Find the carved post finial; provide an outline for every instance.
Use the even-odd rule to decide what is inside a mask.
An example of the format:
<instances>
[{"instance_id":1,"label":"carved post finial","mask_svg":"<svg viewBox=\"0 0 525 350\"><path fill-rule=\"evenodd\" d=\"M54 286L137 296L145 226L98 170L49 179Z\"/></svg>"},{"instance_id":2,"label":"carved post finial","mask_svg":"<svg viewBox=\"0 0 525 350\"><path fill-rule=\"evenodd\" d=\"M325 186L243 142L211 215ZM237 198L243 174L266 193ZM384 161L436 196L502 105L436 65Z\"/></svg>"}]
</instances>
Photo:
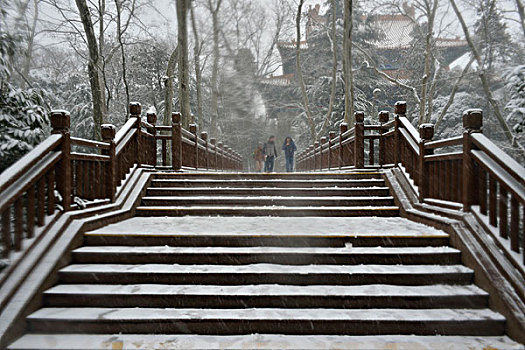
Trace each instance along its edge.
<instances>
[{"instance_id":1,"label":"carved post finial","mask_svg":"<svg viewBox=\"0 0 525 350\"><path fill-rule=\"evenodd\" d=\"M178 112L173 112L172 115L172 123L175 124L180 124L181 120L181 114Z\"/></svg>"},{"instance_id":2,"label":"carved post finial","mask_svg":"<svg viewBox=\"0 0 525 350\"><path fill-rule=\"evenodd\" d=\"M155 126L157 121L157 114L154 112L148 112L146 116L147 120L148 123Z\"/></svg>"},{"instance_id":3,"label":"carved post finial","mask_svg":"<svg viewBox=\"0 0 525 350\"><path fill-rule=\"evenodd\" d=\"M138 102L131 102L129 108L130 113L130 117L140 117L141 113L141 104Z\"/></svg>"},{"instance_id":4,"label":"carved post finial","mask_svg":"<svg viewBox=\"0 0 525 350\"><path fill-rule=\"evenodd\" d=\"M427 124L421 124L419 127L420 138L424 141L430 141L433 139L434 133L434 125L429 123L425 123Z\"/></svg>"},{"instance_id":5,"label":"carved post finial","mask_svg":"<svg viewBox=\"0 0 525 350\"><path fill-rule=\"evenodd\" d=\"M116 128L114 125L110 124L102 124L101 127L101 136L104 141L107 142L114 140L116 133Z\"/></svg>"},{"instance_id":6,"label":"carved post finial","mask_svg":"<svg viewBox=\"0 0 525 350\"><path fill-rule=\"evenodd\" d=\"M465 130L471 133L481 133L483 125L483 111L480 109L469 109L464 112L462 117L463 121L463 126Z\"/></svg>"},{"instance_id":7,"label":"carved post finial","mask_svg":"<svg viewBox=\"0 0 525 350\"><path fill-rule=\"evenodd\" d=\"M69 131L70 127L70 115L68 111L62 110L54 110L51 112L50 119L53 134Z\"/></svg>"},{"instance_id":8,"label":"carved post finial","mask_svg":"<svg viewBox=\"0 0 525 350\"><path fill-rule=\"evenodd\" d=\"M394 112L397 115L405 115L407 110L407 105L406 101L398 101L395 103Z\"/></svg>"},{"instance_id":9,"label":"carved post finial","mask_svg":"<svg viewBox=\"0 0 525 350\"><path fill-rule=\"evenodd\" d=\"M390 116L388 111L380 111L379 114L378 113L380 123L384 124L388 122Z\"/></svg>"},{"instance_id":10,"label":"carved post finial","mask_svg":"<svg viewBox=\"0 0 525 350\"><path fill-rule=\"evenodd\" d=\"M364 122L365 114L363 111L356 111L355 114L355 119L356 123L362 123Z\"/></svg>"}]
</instances>

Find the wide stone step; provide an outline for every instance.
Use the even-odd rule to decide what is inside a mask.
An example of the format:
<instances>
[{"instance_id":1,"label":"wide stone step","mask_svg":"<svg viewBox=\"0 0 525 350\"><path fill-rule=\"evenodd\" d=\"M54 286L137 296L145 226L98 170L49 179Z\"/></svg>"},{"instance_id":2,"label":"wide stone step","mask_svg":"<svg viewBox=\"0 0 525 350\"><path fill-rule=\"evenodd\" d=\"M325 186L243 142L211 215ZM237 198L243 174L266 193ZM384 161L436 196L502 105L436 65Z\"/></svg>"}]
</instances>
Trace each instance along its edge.
<instances>
[{"instance_id":1,"label":"wide stone step","mask_svg":"<svg viewBox=\"0 0 525 350\"><path fill-rule=\"evenodd\" d=\"M45 305L53 307L158 307L213 308L250 308L273 307L298 308L468 308L487 308L488 294L474 285L463 286L439 285L419 286L377 285L351 286L330 285L308 286L282 285L246 285L228 286L206 285L169 285L149 284L109 285L76 284L72 285L58 285L44 292Z\"/></svg>"},{"instance_id":2,"label":"wide stone step","mask_svg":"<svg viewBox=\"0 0 525 350\"><path fill-rule=\"evenodd\" d=\"M142 349L156 349L165 348L193 350L198 349L283 349L338 349L345 350L368 349L442 350L489 349L523 350L523 345L517 343L505 336L436 336L394 335L374 336L300 335L262 334L236 335L230 336L158 334L57 334L46 333L42 334L26 334L7 348L11 350L29 350L40 349L44 350L63 349L73 350L130 349L136 348L138 343Z\"/></svg>"},{"instance_id":3,"label":"wide stone step","mask_svg":"<svg viewBox=\"0 0 525 350\"><path fill-rule=\"evenodd\" d=\"M335 217L350 217L365 216L388 217L394 217L399 215L399 208L396 206L350 206L346 207L342 206L326 207L304 206L291 207L287 206L217 206L204 205L199 206L140 206L136 208L136 216L188 216L186 215L197 216L215 215L222 216L289 216L297 217L310 216Z\"/></svg>"},{"instance_id":4,"label":"wide stone step","mask_svg":"<svg viewBox=\"0 0 525 350\"><path fill-rule=\"evenodd\" d=\"M164 188L168 187L172 188L183 187L216 187L227 188L231 187L236 188L321 188L341 188L364 187L385 187L385 182L383 179L339 180L328 179L322 180L315 179L307 180L284 180L280 179L272 180L252 180L248 179L242 180L203 179L153 179L151 186Z\"/></svg>"},{"instance_id":5,"label":"wide stone step","mask_svg":"<svg viewBox=\"0 0 525 350\"><path fill-rule=\"evenodd\" d=\"M397 235L373 234L359 234L351 235L329 234L325 235L305 234L282 235L260 234L182 234L167 232L163 233L103 232L94 231L85 234L85 244L93 246L104 245L129 246L146 246L157 245L198 247L217 246L243 247L256 246L273 246L280 247L284 246L295 247L342 247L349 244L355 247L421 247L426 246L441 247L449 244L449 236L444 234L438 235L430 234L408 235L401 234Z\"/></svg>"},{"instance_id":6,"label":"wide stone step","mask_svg":"<svg viewBox=\"0 0 525 350\"><path fill-rule=\"evenodd\" d=\"M266 264L232 265L203 265L155 264L73 264L63 268L59 272L59 278L62 283L77 284L108 284L117 281L122 284L154 283L169 284L205 284L228 285L259 284L323 285L336 285L388 284L407 285L451 284L471 284L473 275L473 271L461 265L288 265Z\"/></svg>"},{"instance_id":7,"label":"wide stone step","mask_svg":"<svg viewBox=\"0 0 525 350\"><path fill-rule=\"evenodd\" d=\"M207 247L244 246L335 247L344 247L350 245L356 247L449 246L449 235L442 231L398 217L376 217L372 219L365 217L303 217L299 218L287 217L232 217L188 216L186 217L136 217L86 233L84 239L85 244L92 245L144 246L149 245L160 246L164 245L173 246Z\"/></svg>"},{"instance_id":8,"label":"wide stone step","mask_svg":"<svg viewBox=\"0 0 525 350\"><path fill-rule=\"evenodd\" d=\"M354 171L341 173L333 172L321 172L313 173L309 172L303 173L299 172L289 173L236 173L221 173L199 172L159 172L154 174L156 179L213 179L236 180L312 180L322 179L323 180L331 180L366 179L373 179L382 178L382 173L375 171Z\"/></svg>"},{"instance_id":9,"label":"wide stone step","mask_svg":"<svg viewBox=\"0 0 525 350\"><path fill-rule=\"evenodd\" d=\"M105 263L118 264L131 262L136 263L187 264L220 264L227 265L261 263L269 263L295 265L320 264L436 264L460 264L460 251L449 247L418 247L414 248L370 247L321 248L299 247L185 247L159 246L84 246L73 251L73 260L77 263Z\"/></svg>"},{"instance_id":10,"label":"wide stone step","mask_svg":"<svg viewBox=\"0 0 525 350\"><path fill-rule=\"evenodd\" d=\"M217 196L221 195L244 196L290 196L301 197L324 196L375 196L384 197L389 196L389 191L388 187L369 187L347 188L242 188L194 187L185 188L187 187L171 188L151 187L147 189L147 196Z\"/></svg>"},{"instance_id":11,"label":"wide stone step","mask_svg":"<svg viewBox=\"0 0 525 350\"><path fill-rule=\"evenodd\" d=\"M256 197L230 196L181 196L177 197L167 196L158 196L154 197L142 197L142 206L246 206L275 206L298 207L310 207L314 206L327 207L348 207L371 206L394 206L394 200L392 196L382 197L348 197L344 196L310 197L293 197L264 196Z\"/></svg>"},{"instance_id":12,"label":"wide stone step","mask_svg":"<svg viewBox=\"0 0 525 350\"><path fill-rule=\"evenodd\" d=\"M27 317L29 330L35 332L92 333L135 333L224 334L239 334L256 333L346 335L378 335L391 334L496 336L503 335L505 319L500 315L487 309L304 309L262 308L224 309L129 308L42 308Z\"/></svg>"}]
</instances>

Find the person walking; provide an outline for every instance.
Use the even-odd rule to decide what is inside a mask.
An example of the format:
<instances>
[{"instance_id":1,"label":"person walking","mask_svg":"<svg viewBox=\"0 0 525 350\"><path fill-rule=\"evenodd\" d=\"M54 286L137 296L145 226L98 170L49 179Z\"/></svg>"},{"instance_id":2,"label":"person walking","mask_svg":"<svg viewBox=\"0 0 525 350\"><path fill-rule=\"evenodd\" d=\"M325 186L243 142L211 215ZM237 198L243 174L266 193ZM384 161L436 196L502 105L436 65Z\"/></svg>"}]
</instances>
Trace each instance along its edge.
<instances>
[{"instance_id":1,"label":"person walking","mask_svg":"<svg viewBox=\"0 0 525 350\"><path fill-rule=\"evenodd\" d=\"M285 154L286 164L286 171L289 172L293 172L294 168L294 154L297 149L295 144L292 138L288 136L285 140L283 144L282 149L283 150Z\"/></svg>"},{"instance_id":2,"label":"person walking","mask_svg":"<svg viewBox=\"0 0 525 350\"><path fill-rule=\"evenodd\" d=\"M255 163L255 168L256 172L261 172L263 168L263 163L265 159L264 153L263 152L263 148L261 144L258 144L258 145L253 154L253 156Z\"/></svg>"},{"instance_id":3,"label":"person walking","mask_svg":"<svg viewBox=\"0 0 525 350\"><path fill-rule=\"evenodd\" d=\"M277 156L277 150L275 146L275 138L272 134L264 145L263 149L263 153L265 157L265 164L264 171L267 172L273 172L275 159Z\"/></svg>"}]
</instances>

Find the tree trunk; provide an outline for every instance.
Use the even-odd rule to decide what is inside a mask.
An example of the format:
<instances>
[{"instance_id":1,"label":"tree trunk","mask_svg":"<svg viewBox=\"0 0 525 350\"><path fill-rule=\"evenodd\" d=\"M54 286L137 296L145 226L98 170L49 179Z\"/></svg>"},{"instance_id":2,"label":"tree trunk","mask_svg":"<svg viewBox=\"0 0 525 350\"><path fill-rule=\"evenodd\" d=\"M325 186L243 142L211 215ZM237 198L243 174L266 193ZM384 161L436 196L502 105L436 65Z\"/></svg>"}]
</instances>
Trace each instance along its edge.
<instances>
[{"instance_id":1,"label":"tree trunk","mask_svg":"<svg viewBox=\"0 0 525 350\"><path fill-rule=\"evenodd\" d=\"M427 100L430 104L432 99L428 95L428 84L430 77L431 64L432 54L432 48L433 30L435 17L437 9L437 0L434 0L432 4L426 2L427 7L426 10L428 14L427 17L427 31L425 37L425 47L424 70L421 86L421 91L420 95L421 97L419 107L419 124L426 123L427 111Z\"/></svg>"},{"instance_id":2,"label":"tree trunk","mask_svg":"<svg viewBox=\"0 0 525 350\"><path fill-rule=\"evenodd\" d=\"M218 81L219 53L219 33L220 31L218 19L218 14L222 1L223 0L218 0L215 6L213 6L212 1L208 0L208 6L212 16L213 40L213 63L212 68L211 87L212 91L211 102L211 130L212 135L217 136L218 127Z\"/></svg>"},{"instance_id":3,"label":"tree trunk","mask_svg":"<svg viewBox=\"0 0 525 350\"><path fill-rule=\"evenodd\" d=\"M94 130L94 135L95 139L100 140L101 138L100 129L106 118L107 111L105 101L105 85L103 75L101 69L101 62L99 48L93 27L91 16L86 0L75 0L86 36L89 57L88 64L88 70L91 89L93 108Z\"/></svg>"},{"instance_id":4,"label":"tree trunk","mask_svg":"<svg viewBox=\"0 0 525 350\"><path fill-rule=\"evenodd\" d=\"M191 116L189 75L188 52L187 14L190 4L189 0L177 0L178 37L179 59L178 71L179 79L179 101L182 118L182 126L188 129Z\"/></svg>"},{"instance_id":5,"label":"tree trunk","mask_svg":"<svg viewBox=\"0 0 525 350\"><path fill-rule=\"evenodd\" d=\"M336 20L336 0L331 0L332 11L331 26L331 33L332 55L332 74L331 91L328 109L326 117L322 127L319 133L321 136L325 133L330 123L332 112L333 114L333 106L335 101L337 82L337 43Z\"/></svg>"},{"instance_id":6,"label":"tree trunk","mask_svg":"<svg viewBox=\"0 0 525 350\"><path fill-rule=\"evenodd\" d=\"M299 83L305 111L310 129L311 136L312 142L316 141L316 137L315 124L312 117L309 106L309 101L302 73L301 64L300 52L301 34L301 17L302 7L305 0L300 0L298 7L296 18L296 72L298 83Z\"/></svg>"},{"instance_id":7,"label":"tree trunk","mask_svg":"<svg viewBox=\"0 0 525 350\"><path fill-rule=\"evenodd\" d=\"M26 84L26 80L29 81L29 76L33 54L34 41L36 34L36 27L38 22L39 16L39 0L34 0L34 15L32 23L28 37L27 49L24 56L24 61L22 69L22 74L23 78L21 83L21 87L25 88Z\"/></svg>"},{"instance_id":8,"label":"tree trunk","mask_svg":"<svg viewBox=\"0 0 525 350\"><path fill-rule=\"evenodd\" d=\"M127 72L125 50L123 41L122 22L121 17L122 19L122 4L120 0L115 0L115 2L117 13L117 38L119 43L121 55L122 65L122 76L125 89L126 97L126 115L130 114L129 113L130 97L129 85L127 79L126 70Z\"/></svg>"},{"instance_id":9,"label":"tree trunk","mask_svg":"<svg viewBox=\"0 0 525 350\"><path fill-rule=\"evenodd\" d=\"M192 29L194 37L194 61L196 81L196 92L197 102L196 117L200 130L204 127L202 111L202 88L201 90L202 78L200 60L200 56L202 45L200 41L197 29L196 20L193 5L190 5L191 17Z\"/></svg>"},{"instance_id":10,"label":"tree trunk","mask_svg":"<svg viewBox=\"0 0 525 350\"><path fill-rule=\"evenodd\" d=\"M344 37L343 48L344 46L343 59L344 82L345 90L345 117L344 119L350 126L354 124L354 88L353 83L352 60L352 51L353 45L352 41L353 21L353 0L346 0L344 4Z\"/></svg>"},{"instance_id":11,"label":"tree trunk","mask_svg":"<svg viewBox=\"0 0 525 350\"><path fill-rule=\"evenodd\" d=\"M523 31L523 35L525 36L525 6L522 2L521 0L516 0L517 7L520 20L521 27Z\"/></svg>"},{"instance_id":12,"label":"tree trunk","mask_svg":"<svg viewBox=\"0 0 525 350\"><path fill-rule=\"evenodd\" d=\"M480 54L471 37L469 30L463 17L456 4L455 0L450 0L450 2L463 30L465 37L471 51L471 52L477 63L480 71L479 76L481 80L484 92L488 100L491 105L498 120L508 140L512 144L514 144L514 138L512 133L501 112L497 101L494 97L490 89L489 83L487 78L483 69L483 63Z\"/></svg>"},{"instance_id":13,"label":"tree trunk","mask_svg":"<svg viewBox=\"0 0 525 350\"><path fill-rule=\"evenodd\" d=\"M177 65L178 59L178 45L173 51L170 56L168 63L166 74L165 86L164 111L164 117L163 124L167 126L171 124L171 116L173 111L174 83L173 85L174 79L175 69Z\"/></svg>"}]
</instances>

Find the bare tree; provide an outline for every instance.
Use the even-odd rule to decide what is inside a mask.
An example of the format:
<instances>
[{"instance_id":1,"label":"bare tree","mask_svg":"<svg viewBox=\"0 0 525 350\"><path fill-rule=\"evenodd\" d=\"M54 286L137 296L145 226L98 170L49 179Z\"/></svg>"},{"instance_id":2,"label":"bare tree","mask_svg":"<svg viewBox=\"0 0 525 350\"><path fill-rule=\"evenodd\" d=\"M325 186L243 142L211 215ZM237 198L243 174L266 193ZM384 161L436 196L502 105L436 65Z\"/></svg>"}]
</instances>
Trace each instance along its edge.
<instances>
[{"instance_id":1,"label":"bare tree","mask_svg":"<svg viewBox=\"0 0 525 350\"><path fill-rule=\"evenodd\" d=\"M354 90L353 81L352 62L353 58L352 51L353 44L352 40L353 22L353 0L346 0L344 3L344 26L343 55L343 70L345 90L345 122L351 125L354 123Z\"/></svg>"},{"instance_id":2,"label":"bare tree","mask_svg":"<svg viewBox=\"0 0 525 350\"><path fill-rule=\"evenodd\" d=\"M182 125L187 128L191 117L190 94L189 74L188 51L188 45L187 14L190 7L190 0L176 0L176 5L178 24L178 47L179 51L178 55L179 95L179 100L182 119Z\"/></svg>"},{"instance_id":3,"label":"bare tree","mask_svg":"<svg viewBox=\"0 0 525 350\"><path fill-rule=\"evenodd\" d=\"M190 5L191 20L192 26L192 30L194 37L194 64L196 83L196 94L197 102L196 115L199 125L199 127L203 128L202 102L202 74L200 61L200 57L204 43L204 41L200 41L196 22L195 13L193 5ZM194 122L194 120L191 121Z\"/></svg>"},{"instance_id":4,"label":"bare tree","mask_svg":"<svg viewBox=\"0 0 525 350\"><path fill-rule=\"evenodd\" d=\"M309 107L309 101L303 76L302 72L301 63L301 21L302 7L305 0L300 0L299 3L296 16L296 72L297 80L299 84L303 101L303 105L307 119L308 124L310 128L311 140L315 141L317 137L315 128L315 124Z\"/></svg>"},{"instance_id":5,"label":"bare tree","mask_svg":"<svg viewBox=\"0 0 525 350\"><path fill-rule=\"evenodd\" d=\"M171 125L171 117L173 110L174 84L175 67L177 67L177 63L179 59L178 54L178 45L172 52L168 61L166 73L166 77L164 83L165 87L164 94L164 119L163 121L164 125Z\"/></svg>"},{"instance_id":6,"label":"bare tree","mask_svg":"<svg viewBox=\"0 0 525 350\"><path fill-rule=\"evenodd\" d=\"M100 43L97 41L90 12L86 0L75 0L84 30L87 44L89 57L88 60L88 70L91 88L93 108L94 130L94 136L97 140L101 138L100 132L101 126L106 119L107 109L105 101L105 83L102 65L102 58L100 52L101 48L103 48L103 35L100 39ZM103 22L102 18L99 18L99 22ZM99 28L103 28L102 23ZM103 34L103 29L100 30Z\"/></svg>"},{"instance_id":7,"label":"bare tree","mask_svg":"<svg viewBox=\"0 0 525 350\"><path fill-rule=\"evenodd\" d=\"M219 21L219 11L221 6L222 0L216 0L215 4L212 0L211 0L207 0L207 6L212 16L213 40L213 59L211 83L212 96L211 97L211 130L212 134L217 134L218 106L218 72L220 55L219 48L219 36L220 32Z\"/></svg>"},{"instance_id":8,"label":"bare tree","mask_svg":"<svg viewBox=\"0 0 525 350\"><path fill-rule=\"evenodd\" d=\"M450 0L453 9L460 23L470 50L479 67L479 76L482 83L483 89L488 100L494 111L494 113L509 142L515 144L513 135L501 112L499 105L490 88L488 78L483 68L483 62L479 51L473 40L468 27L459 8L454 0Z\"/></svg>"},{"instance_id":9,"label":"bare tree","mask_svg":"<svg viewBox=\"0 0 525 350\"><path fill-rule=\"evenodd\" d=\"M331 0L332 11L331 16L331 32L329 36L331 42L332 50L332 73L331 90L329 104L327 114L324 122L319 134L323 135L326 131L330 122L336 95L337 77L337 42L336 19L336 14L337 10L336 5L336 0Z\"/></svg>"}]
</instances>

